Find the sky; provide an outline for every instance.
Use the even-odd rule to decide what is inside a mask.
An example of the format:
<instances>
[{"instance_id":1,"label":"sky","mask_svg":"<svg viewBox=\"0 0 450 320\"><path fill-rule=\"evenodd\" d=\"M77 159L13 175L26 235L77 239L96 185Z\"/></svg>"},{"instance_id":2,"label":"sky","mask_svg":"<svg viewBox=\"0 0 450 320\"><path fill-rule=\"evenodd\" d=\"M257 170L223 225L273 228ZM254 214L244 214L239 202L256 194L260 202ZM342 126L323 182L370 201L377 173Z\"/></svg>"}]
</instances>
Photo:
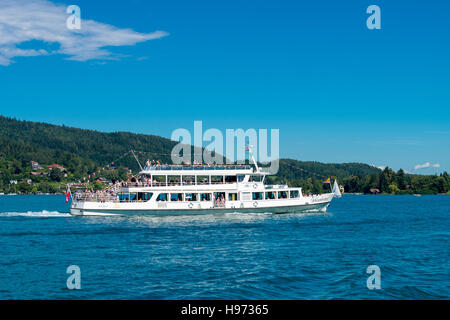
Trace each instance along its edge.
<instances>
[{"instance_id":1,"label":"sky","mask_svg":"<svg viewBox=\"0 0 450 320\"><path fill-rule=\"evenodd\" d=\"M0 114L24 120L39 121L110 132L127 131L170 137L175 128L185 128L193 132L194 120L202 120L204 129L279 129L281 157L324 162L362 162L382 167L401 168L413 173L432 174L450 170L450 25L448 1L357 0L339 1L232 0L226 1L154 1L148 0L114 1L92 0L51 1L39 0L0 0ZM69 30L66 25L68 5L78 5L81 12L81 30ZM366 25L368 6L374 4L381 8L381 29L369 30Z\"/></svg>"}]
</instances>

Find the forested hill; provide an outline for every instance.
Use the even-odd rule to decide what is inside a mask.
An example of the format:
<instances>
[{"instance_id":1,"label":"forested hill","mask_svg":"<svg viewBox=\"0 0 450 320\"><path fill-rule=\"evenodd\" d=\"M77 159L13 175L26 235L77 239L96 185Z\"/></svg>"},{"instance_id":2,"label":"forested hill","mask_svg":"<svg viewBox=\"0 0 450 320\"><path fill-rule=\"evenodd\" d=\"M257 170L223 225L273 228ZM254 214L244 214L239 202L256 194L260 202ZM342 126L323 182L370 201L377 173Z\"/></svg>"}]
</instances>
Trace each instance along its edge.
<instances>
[{"instance_id":1,"label":"forested hill","mask_svg":"<svg viewBox=\"0 0 450 320\"><path fill-rule=\"evenodd\" d=\"M153 156L167 163L170 159L170 153L176 142L157 136L122 132L106 133L50 124L17 120L0 116L0 161L8 161L15 167L20 169L30 167L32 160L42 164L59 164L65 167L70 173L81 174L94 171L117 158L132 149L150 151L155 152L159 156ZM137 167L135 160L131 157L125 157L119 161L121 165L133 168Z\"/></svg>"},{"instance_id":2,"label":"forested hill","mask_svg":"<svg viewBox=\"0 0 450 320\"><path fill-rule=\"evenodd\" d=\"M350 176L364 176L380 172L381 170L373 166L360 163L342 163L338 164L334 163L324 163L312 161L301 161L290 159L280 159L280 166L279 175L288 179L305 178L312 177L315 172L315 176L344 178Z\"/></svg>"},{"instance_id":3,"label":"forested hill","mask_svg":"<svg viewBox=\"0 0 450 320\"><path fill-rule=\"evenodd\" d=\"M100 187L98 179L110 180L115 178L126 179L126 167L136 172L138 167L136 162L128 150L136 150L140 161L147 159L159 160L163 163L171 163L170 154L176 142L157 136L120 132L108 133L49 124L12 119L0 115L0 192L53 192L62 191L66 182L88 179L92 182L97 181L97 187ZM373 188L377 188L384 193L412 192L435 193L447 192L450 184L447 173L440 177L404 175L403 171L395 173L390 169L382 170L366 164L356 163L329 164L317 162L307 162L290 159L281 159L277 176L269 178L267 182L278 183L288 183L294 186L302 186L307 191L320 192L328 187L322 183L325 177L337 177L348 192L368 192ZM62 166L63 170L49 168L53 163ZM42 168L32 168L31 161L38 162ZM106 166L114 161L111 167Z\"/></svg>"},{"instance_id":4,"label":"forested hill","mask_svg":"<svg viewBox=\"0 0 450 320\"><path fill-rule=\"evenodd\" d=\"M104 166L130 150L152 152L146 156L169 163L171 150L176 143L166 138L152 135L147 135L124 132L105 133L96 131L42 123L17 120L0 116L0 156L2 161L12 162L13 166L20 168L30 167L32 160L42 164L52 164L56 163L62 165L72 173L88 173ZM333 176L344 177L352 175L366 175L378 172L379 169L363 164L354 163L334 164L327 164L316 162L305 162L289 159L281 159L280 176L289 179L311 177L313 173L323 176ZM127 157L120 160L118 164L137 169L135 160L131 157Z\"/></svg>"}]
</instances>

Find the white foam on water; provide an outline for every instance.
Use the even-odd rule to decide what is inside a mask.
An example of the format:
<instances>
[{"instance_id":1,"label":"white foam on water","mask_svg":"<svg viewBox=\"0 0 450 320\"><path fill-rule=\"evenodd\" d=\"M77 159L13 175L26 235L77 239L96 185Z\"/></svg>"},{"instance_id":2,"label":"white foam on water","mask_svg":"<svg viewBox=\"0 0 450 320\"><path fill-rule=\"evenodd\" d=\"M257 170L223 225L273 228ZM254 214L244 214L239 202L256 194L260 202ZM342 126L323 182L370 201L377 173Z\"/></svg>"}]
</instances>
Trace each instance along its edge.
<instances>
[{"instance_id":1,"label":"white foam on water","mask_svg":"<svg viewBox=\"0 0 450 320\"><path fill-rule=\"evenodd\" d=\"M70 217L72 216L68 213L63 213L56 211L51 211L44 210L40 211L36 211L18 212L0 212L0 217L16 217L14 216L21 217Z\"/></svg>"},{"instance_id":2,"label":"white foam on water","mask_svg":"<svg viewBox=\"0 0 450 320\"><path fill-rule=\"evenodd\" d=\"M229 211L231 212L223 213L202 214L196 215L147 215L127 216L107 217L103 217L102 222L108 222L112 223L122 221L137 222L149 226L182 226L197 225L226 224L244 222L254 222L262 220L273 214L271 213L247 213L235 212ZM100 221L99 219L93 219L91 221L96 223Z\"/></svg>"},{"instance_id":3,"label":"white foam on water","mask_svg":"<svg viewBox=\"0 0 450 320\"><path fill-rule=\"evenodd\" d=\"M273 215L273 213L271 212L242 212L234 211L236 212L232 212L224 213L224 215L235 216L255 216L262 216Z\"/></svg>"}]
</instances>

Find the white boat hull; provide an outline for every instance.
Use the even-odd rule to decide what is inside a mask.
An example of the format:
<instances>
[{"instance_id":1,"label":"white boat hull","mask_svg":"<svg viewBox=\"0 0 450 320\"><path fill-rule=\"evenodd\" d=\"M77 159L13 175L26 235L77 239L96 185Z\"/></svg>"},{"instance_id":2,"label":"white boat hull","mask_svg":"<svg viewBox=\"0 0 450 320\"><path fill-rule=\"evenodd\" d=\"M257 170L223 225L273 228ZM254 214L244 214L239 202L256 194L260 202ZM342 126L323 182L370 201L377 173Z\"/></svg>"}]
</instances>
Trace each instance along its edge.
<instances>
[{"instance_id":1,"label":"white boat hull","mask_svg":"<svg viewBox=\"0 0 450 320\"><path fill-rule=\"evenodd\" d=\"M304 197L303 201L289 200L282 201L278 200L272 201L250 201L244 202L236 201L229 203L224 207L215 207L210 203L177 203L164 203L165 207L153 208L149 208L146 203L99 203L91 202L73 203L70 209L70 214L78 216L94 216L117 215L193 215L232 212L253 213L251 212L288 213L298 213L312 211L326 211L333 197L333 194L326 194L309 199Z\"/></svg>"}]
</instances>

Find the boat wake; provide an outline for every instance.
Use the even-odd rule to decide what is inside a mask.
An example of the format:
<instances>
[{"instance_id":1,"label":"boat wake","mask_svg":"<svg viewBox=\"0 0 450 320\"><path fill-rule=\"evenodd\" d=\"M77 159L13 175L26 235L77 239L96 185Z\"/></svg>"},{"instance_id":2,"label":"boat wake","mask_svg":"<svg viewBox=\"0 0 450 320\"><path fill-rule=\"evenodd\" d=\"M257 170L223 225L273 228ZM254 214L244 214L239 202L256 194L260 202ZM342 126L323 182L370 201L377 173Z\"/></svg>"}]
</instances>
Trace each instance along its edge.
<instances>
[{"instance_id":1,"label":"boat wake","mask_svg":"<svg viewBox=\"0 0 450 320\"><path fill-rule=\"evenodd\" d=\"M99 223L108 224L125 223L138 224L149 227L168 227L204 226L217 225L244 224L256 224L273 219L281 221L303 219L312 216L316 216L329 215L325 212L304 213L306 212L298 213L276 214L269 212L245 212L247 213L229 211L231 212L222 213L191 215L160 215L156 216L152 215L114 216L107 216L87 217L83 221L90 223Z\"/></svg>"},{"instance_id":2,"label":"boat wake","mask_svg":"<svg viewBox=\"0 0 450 320\"><path fill-rule=\"evenodd\" d=\"M68 212L66 213L55 211L51 211L44 210L40 211L36 211L18 212L0 212L0 217L42 217L46 218L47 217L71 217L71 216Z\"/></svg>"},{"instance_id":3,"label":"boat wake","mask_svg":"<svg viewBox=\"0 0 450 320\"><path fill-rule=\"evenodd\" d=\"M272 215L275 213L269 212L248 212L242 213L244 212L233 211L235 212L231 212L223 213L223 215L227 216L250 216L248 217L255 216L265 216Z\"/></svg>"}]
</instances>

